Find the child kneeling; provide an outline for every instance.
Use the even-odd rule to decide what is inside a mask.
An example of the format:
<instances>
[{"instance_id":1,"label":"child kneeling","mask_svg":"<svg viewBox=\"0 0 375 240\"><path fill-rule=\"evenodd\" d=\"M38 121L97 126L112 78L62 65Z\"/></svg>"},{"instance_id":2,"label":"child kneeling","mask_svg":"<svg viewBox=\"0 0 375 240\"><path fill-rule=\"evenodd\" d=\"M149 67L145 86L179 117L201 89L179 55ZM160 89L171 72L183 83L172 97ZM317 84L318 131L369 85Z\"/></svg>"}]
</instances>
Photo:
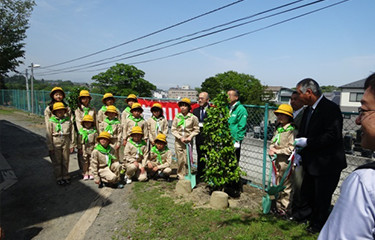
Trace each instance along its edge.
<instances>
[{"instance_id":1,"label":"child kneeling","mask_svg":"<svg viewBox=\"0 0 375 240\"><path fill-rule=\"evenodd\" d=\"M110 146L111 138L110 133L104 131L100 133L100 134L97 138L98 143L92 152L91 156L90 169L94 177L95 183L102 187L103 185L115 187L123 189L124 185L120 183L120 173L122 169L122 165L118 161L114 155L115 153L114 149Z\"/></svg>"},{"instance_id":2,"label":"child kneeling","mask_svg":"<svg viewBox=\"0 0 375 240\"><path fill-rule=\"evenodd\" d=\"M123 162L124 166L124 170L126 167L126 183L128 184L132 182L132 178L134 177L138 179L138 181L147 181L147 174L145 170L145 165L148 158L148 150L146 142L142 139L143 135L142 127L138 126L134 126L131 131L131 135L126 144L124 151L124 160Z\"/></svg>"},{"instance_id":3,"label":"child kneeling","mask_svg":"<svg viewBox=\"0 0 375 240\"><path fill-rule=\"evenodd\" d=\"M170 166L172 161L172 154L171 152L167 146L166 135L160 133L156 136L155 141L155 146L152 147L149 155L149 159L147 162L146 167L149 179L150 178L154 178L163 177L167 179L168 181L172 170L171 170Z\"/></svg>"}]
</instances>

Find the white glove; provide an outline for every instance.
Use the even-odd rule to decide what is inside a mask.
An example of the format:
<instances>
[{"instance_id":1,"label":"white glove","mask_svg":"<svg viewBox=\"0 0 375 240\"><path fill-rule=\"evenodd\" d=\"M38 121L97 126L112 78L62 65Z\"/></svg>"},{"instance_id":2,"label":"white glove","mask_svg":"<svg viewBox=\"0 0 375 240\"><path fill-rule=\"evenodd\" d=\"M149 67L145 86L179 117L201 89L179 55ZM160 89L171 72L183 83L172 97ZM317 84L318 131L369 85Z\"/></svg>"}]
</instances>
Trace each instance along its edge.
<instances>
[{"instance_id":1,"label":"white glove","mask_svg":"<svg viewBox=\"0 0 375 240\"><path fill-rule=\"evenodd\" d=\"M307 146L307 138L303 137L299 138L296 138L294 144L295 146L304 148L305 147Z\"/></svg>"},{"instance_id":2,"label":"white glove","mask_svg":"<svg viewBox=\"0 0 375 240\"><path fill-rule=\"evenodd\" d=\"M240 148L240 142L236 142L235 141L234 146L236 149L239 148Z\"/></svg>"}]
</instances>

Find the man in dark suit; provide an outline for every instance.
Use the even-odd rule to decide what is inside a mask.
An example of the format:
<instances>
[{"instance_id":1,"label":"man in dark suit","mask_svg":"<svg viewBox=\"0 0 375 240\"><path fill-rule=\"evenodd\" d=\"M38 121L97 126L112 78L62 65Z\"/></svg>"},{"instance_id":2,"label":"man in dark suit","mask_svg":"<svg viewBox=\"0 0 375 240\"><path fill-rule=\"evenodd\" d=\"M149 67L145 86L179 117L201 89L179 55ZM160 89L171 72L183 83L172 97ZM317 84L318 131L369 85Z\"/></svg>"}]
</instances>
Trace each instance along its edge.
<instances>
[{"instance_id":1,"label":"man in dark suit","mask_svg":"<svg viewBox=\"0 0 375 240\"><path fill-rule=\"evenodd\" d=\"M209 96L207 92L201 92L198 99L199 107L193 110L193 114L198 118L199 122L200 132L196 137L196 147L198 159L198 163L197 174L198 181L200 181L204 173L203 174L203 170L205 167L205 162L200 159L203 157L203 153L201 149L200 150L200 146L204 144L203 129L203 125L205 117L206 119L207 113L206 111L209 106Z\"/></svg>"},{"instance_id":2,"label":"man in dark suit","mask_svg":"<svg viewBox=\"0 0 375 240\"><path fill-rule=\"evenodd\" d=\"M296 146L302 148L301 153L304 175L301 191L301 197L306 204L298 211L297 217L300 220L309 218L310 222L308 229L311 233L320 231L328 217L330 208L332 195L339 181L341 170L347 167L343 143L342 131L343 123L343 118L339 106L325 98L322 93L318 83L312 79L308 78L301 81L297 84L297 90L301 100L309 107L305 109L301 124L296 140Z\"/></svg>"}]
</instances>

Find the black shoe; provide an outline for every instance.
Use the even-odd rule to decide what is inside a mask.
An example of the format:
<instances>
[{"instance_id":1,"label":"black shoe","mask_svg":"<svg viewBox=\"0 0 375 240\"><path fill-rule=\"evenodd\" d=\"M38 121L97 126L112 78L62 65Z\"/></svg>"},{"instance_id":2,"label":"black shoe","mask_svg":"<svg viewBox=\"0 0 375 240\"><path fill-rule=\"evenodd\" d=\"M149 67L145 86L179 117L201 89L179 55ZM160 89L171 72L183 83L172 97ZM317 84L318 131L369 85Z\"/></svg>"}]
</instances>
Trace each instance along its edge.
<instances>
[{"instance_id":1,"label":"black shoe","mask_svg":"<svg viewBox=\"0 0 375 240\"><path fill-rule=\"evenodd\" d=\"M64 184L69 185L71 183L69 179L62 180L64 181Z\"/></svg>"},{"instance_id":2,"label":"black shoe","mask_svg":"<svg viewBox=\"0 0 375 240\"><path fill-rule=\"evenodd\" d=\"M64 185L64 180L57 180L57 182L56 183L61 186Z\"/></svg>"},{"instance_id":3,"label":"black shoe","mask_svg":"<svg viewBox=\"0 0 375 240\"><path fill-rule=\"evenodd\" d=\"M308 232L311 234L315 234L319 233L321 229L315 226L311 225L307 227L306 230Z\"/></svg>"}]
</instances>

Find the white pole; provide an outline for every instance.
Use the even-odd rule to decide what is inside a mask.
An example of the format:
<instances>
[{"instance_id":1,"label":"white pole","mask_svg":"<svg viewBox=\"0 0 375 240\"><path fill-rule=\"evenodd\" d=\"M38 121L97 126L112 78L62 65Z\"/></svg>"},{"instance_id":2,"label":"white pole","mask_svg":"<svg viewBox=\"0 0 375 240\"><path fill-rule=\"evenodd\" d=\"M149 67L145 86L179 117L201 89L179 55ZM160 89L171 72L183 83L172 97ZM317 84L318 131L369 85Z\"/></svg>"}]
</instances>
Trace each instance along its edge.
<instances>
[{"instance_id":1,"label":"white pole","mask_svg":"<svg viewBox=\"0 0 375 240\"><path fill-rule=\"evenodd\" d=\"M26 91L27 103L28 111L30 111L30 101L29 90L29 86L28 81L29 83L28 76L28 69L25 70L26 86Z\"/></svg>"},{"instance_id":2,"label":"white pole","mask_svg":"<svg viewBox=\"0 0 375 240\"><path fill-rule=\"evenodd\" d=\"M33 94L34 96L33 91L34 91L33 86L34 75L33 70L34 65L35 64L31 63L31 112L34 113L34 101Z\"/></svg>"}]
</instances>

